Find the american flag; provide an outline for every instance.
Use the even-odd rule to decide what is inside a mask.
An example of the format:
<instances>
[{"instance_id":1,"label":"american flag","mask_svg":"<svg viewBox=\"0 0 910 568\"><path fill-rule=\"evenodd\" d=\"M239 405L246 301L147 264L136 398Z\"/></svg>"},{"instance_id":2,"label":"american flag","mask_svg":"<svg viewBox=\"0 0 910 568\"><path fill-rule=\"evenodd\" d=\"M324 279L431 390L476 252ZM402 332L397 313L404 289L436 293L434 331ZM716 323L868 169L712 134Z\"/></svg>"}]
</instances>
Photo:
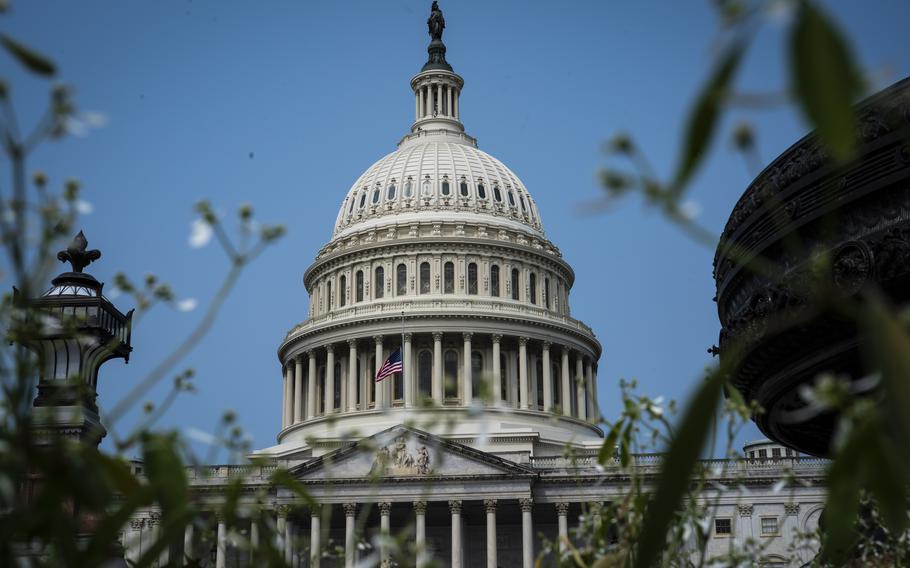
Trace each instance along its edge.
<instances>
[{"instance_id":1,"label":"american flag","mask_svg":"<svg viewBox=\"0 0 910 568\"><path fill-rule=\"evenodd\" d=\"M402 360L401 349L399 348L393 351L379 369L376 375L376 381L378 382L392 375L403 371L403 364Z\"/></svg>"}]
</instances>

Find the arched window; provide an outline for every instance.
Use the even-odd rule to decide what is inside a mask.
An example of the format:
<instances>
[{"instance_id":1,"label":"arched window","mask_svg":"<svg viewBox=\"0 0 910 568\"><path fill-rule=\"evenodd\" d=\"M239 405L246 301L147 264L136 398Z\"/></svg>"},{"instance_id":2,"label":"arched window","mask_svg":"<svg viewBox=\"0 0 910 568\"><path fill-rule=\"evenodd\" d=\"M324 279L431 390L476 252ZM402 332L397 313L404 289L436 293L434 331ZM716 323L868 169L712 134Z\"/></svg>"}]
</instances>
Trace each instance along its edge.
<instances>
[{"instance_id":1,"label":"arched window","mask_svg":"<svg viewBox=\"0 0 910 568\"><path fill-rule=\"evenodd\" d=\"M507 359L504 353L500 353L500 373L501 381L500 398L505 404L509 399L508 392L509 394L509 384Z\"/></svg>"},{"instance_id":2,"label":"arched window","mask_svg":"<svg viewBox=\"0 0 910 568\"><path fill-rule=\"evenodd\" d=\"M423 181L422 190L422 194L423 196L427 197L432 195L432 191L431 184L428 178Z\"/></svg>"},{"instance_id":3,"label":"arched window","mask_svg":"<svg viewBox=\"0 0 910 568\"><path fill-rule=\"evenodd\" d=\"M338 304L342 307L345 306L346 298L345 299L346 293L346 276L341 274L339 281L339 300Z\"/></svg>"},{"instance_id":4,"label":"arched window","mask_svg":"<svg viewBox=\"0 0 910 568\"><path fill-rule=\"evenodd\" d=\"M384 268L381 266L375 268L374 283L373 282L374 291L374 296L376 299L380 299L384 297L385 278L384 277Z\"/></svg>"},{"instance_id":5,"label":"arched window","mask_svg":"<svg viewBox=\"0 0 910 568\"><path fill-rule=\"evenodd\" d=\"M316 401L317 411L319 413L325 413L324 396L326 385L326 369L324 365L319 368L319 374L317 383L318 389Z\"/></svg>"},{"instance_id":6,"label":"arched window","mask_svg":"<svg viewBox=\"0 0 910 568\"><path fill-rule=\"evenodd\" d=\"M432 353L428 350L423 350L418 355L418 391L421 399L431 397L432 393Z\"/></svg>"},{"instance_id":7,"label":"arched window","mask_svg":"<svg viewBox=\"0 0 910 568\"><path fill-rule=\"evenodd\" d=\"M458 396L458 353L451 349L444 352L444 362L443 366L444 376L444 391L446 399L456 399Z\"/></svg>"},{"instance_id":8,"label":"arched window","mask_svg":"<svg viewBox=\"0 0 910 568\"><path fill-rule=\"evenodd\" d=\"M480 396L481 387L483 379L484 366L483 355L480 351L473 351L471 355L472 391L474 397L476 398Z\"/></svg>"},{"instance_id":9,"label":"arched window","mask_svg":"<svg viewBox=\"0 0 910 568\"><path fill-rule=\"evenodd\" d=\"M469 295L474 295L478 294L478 282L477 267L476 263L469 263L467 270L467 290Z\"/></svg>"},{"instance_id":10,"label":"arched window","mask_svg":"<svg viewBox=\"0 0 910 568\"><path fill-rule=\"evenodd\" d=\"M426 294L430 292L430 266L429 262L422 262L419 269L420 287L420 294Z\"/></svg>"},{"instance_id":11,"label":"arched window","mask_svg":"<svg viewBox=\"0 0 910 568\"><path fill-rule=\"evenodd\" d=\"M334 392L333 405L333 409L339 409L341 405L341 363L336 361L334 370L333 387Z\"/></svg>"},{"instance_id":12,"label":"arched window","mask_svg":"<svg viewBox=\"0 0 910 568\"><path fill-rule=\"evenodd\" d=\"M512 300L519 300L520 294L519 271L517 268L513 268L511 272L511 296Z\"/></svg>"},{"instance_id":13,"label":"arched window","mask_svg":"<svg viewBox=\"0 0 910 568\"><path fill-rule=\"evenodd\" d=\"M401 296L406 295L407 291L407 268L404 263L400 263L397 267L396 282L396 295Z\"/></svg>"},{"instance_id":14,"label":"arched window","mask_svg":"<svg viewBox=\"0 0 910 568\"><path fill-rule=\"evenodd\" d=\"M413 186L412 181L409 177L405 183L404 188L404 197L410 199L413 195Z\"/></svg>"},{"instance_id":15,"label":"arched window","mask_svg":"<svg viewBox=\"0 0 910 568\"><path fill-rule=\"evenodd\" d=\"M367 191L368 190L364 189L361 194L361 195L359 203L358 208L361 209L364 207L367 195Z\"/></svg>"},{"instance_id":16,"label":"arched window","mask_svg":"<svg viewBox=\"0 0 910 568\"><path fill-rule=\"evenodd\" d=\"M332 282L327 280L326 285L326 310L330 312L332 305Z\"/></svg>"},{"instance_id":17,"label":"arched window","mask_svg":"<svg viewBox=\"0 0 910 568\"><path fill-rule=\"evenodd\" d=\"M381 192L379 186L377 186L374 190L372 195L372 199L371 200L372 204L377 204L379 201Z\"/></svg>"},{"instance_id":18,"label":"arched window","mask_svg":"<svg viewBox=\"0 0 910 568\"><path fill-rule=\"evenodd\" d=\"M393 180L388 187L387 192L387 200L390 201L395 199L396 195L396 186L394 180Z\"/></svg>"},{"instance_id":19,"label":"arched window","mask_svg":"<svg viewBox=\"0 0 910 568\"><path fill-rule=\"evenodd\" d=\"M478 198L482 199L486 199L486 193L484 184L480 181L477 185L477 194Z\"/></svg>"},{"instance_id":20,"label":"arched window","mask_svg":"<svg viewBox=\"0 0 910 568\"><path fill-rule=\"evenodd\" d=\"M544 305L547 309L551 309L550 298L551 298L550 293L550 279L545 277L544 284L544 296L543 301Z\"/></svg>"},{"instance_id":21,"label":"arched window","mask_svg":"<svg viewBox=\"0 0 910 568\"><path fill-rule=\"evenodd\" d=\"M551 363L551 386L554 406L561 404L561 392L560 383L561 381L560 376L559 365L556 363Z\"/></svg>"},{"instance_id":22,"label":"arched window","mask_svg":"<svg viewBox=\"0 0 910 568\"><path fill-rule=\"evenodd\" d=\"M536 403L539 409L543 409L544 399L544 388L542 358L537 358L535 367L536 375Z\"/></svg>"},{"instance_id":23,"label":"arched window","mask_svg":"<svg viewBox=\"0 0 910 568\"><path fill-rule=\"evenodd\" d=\"M449 294L454 293L454 264L451 262L446 262L444 265L444 293Z\"/></svg>"},{"instance_id":24,"label":"arched window","mask_svg":"<svg viewBox=\"0 0 910 568\"><path fill-rule=\"evenodd\" d=\"M490 282L491 296L496 297L500 297L500 266L493 264L490 268Z\"/></svg>"},{"instance_id":25,"label":"arched window","mask_svg":"<svg viewBox=\"0 0 910 568\"><path fill-rule=\"evenodd\" d=\"M502 198L502 194L500 189L498 185L494 184L493 187L493 193L495 201L501 203L503 199Z\"/></svg>"},{"instance_id":26,"label":"arched window","mask_svg":"<svg viewBox=\"0 0 910 568\"><path fill-rule=\"evenodd\" d=\"M362 302L364 298L364 275L362 270L357 270L355 277L355 294L356 302Z\"/></svg>"},{"instance_id":27,"label":"arched window","mask_svg":"<svg viewBox=\"0 0 910 568\"><path fill-rule=\"evenodd\" d=\"M450 195L450 186L449 182L447 178L443 178L443 180L441 186L441 192L443 196L447 196Z\"/></svg>"},{"instance_id":28,"label":"arched window","mask_svg":"<svg viewBox=\"0 0 910 568\"><path fill-rule=\"evenodd\" d=\"M537 274L532 272L529 277L529 285L530 303L537 305Z\"/></svg>"},{"instance_id":29,"label":"arched window","mask_svg":"<svg viewBox=\"0 0 910 568\"><path fill-rule=\"evenodd\" d=\"M509 204L512 208L516 207L516 203L513 192L510 188L509 190L508 188L507 193Z\"/></svg>"},{"instance_id":30,"label":"arched window","mask_svg":"<svg viewBox=\"0 0 910 568\"><path fill-rule=\"evenodd\" d=\"M469 191L467 182L463 179L462 179L460 183L460 195L463 197L468 197L469 195Z\"/></svg>"}]
</instances>

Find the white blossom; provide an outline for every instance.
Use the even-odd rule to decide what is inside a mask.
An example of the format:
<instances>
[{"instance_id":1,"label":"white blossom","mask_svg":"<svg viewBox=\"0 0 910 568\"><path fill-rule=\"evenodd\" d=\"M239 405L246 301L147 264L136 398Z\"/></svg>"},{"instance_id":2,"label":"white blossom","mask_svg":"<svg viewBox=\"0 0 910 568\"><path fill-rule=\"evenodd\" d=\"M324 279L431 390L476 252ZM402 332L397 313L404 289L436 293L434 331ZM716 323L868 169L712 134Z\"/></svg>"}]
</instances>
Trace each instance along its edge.
<instances>
[{"instance_id":1,"label":"white blossom","mask_svg":"<svg viewBox=\"0 0 910 568\"><path fill-rule=\"evenodd\" d=\"M77 200L74 205L76 211L81 215L88 215L92 213L94 209L92 204L90 202L83 200Z\"/></svg>"},{"instance_id":2,"label":"white blossom","mask_svg":"<svg viewBox=\"0 0 910 568\"><path fill-rule=\"evenodd\" d=\"M185 312L193 311L197 307L198 303L195 298L187 298L177 302L176 307L178 311Z\"/></svg>"},{"instance_id":3,"label":"white blossom","mask_svg":"<svg viewBox=\"0 0 910 568\"><path fill-rule=\"evenodd\" d=\"M188 241L191 248L201 248L207 245L210 241L213 235L213 228L206 222L202 219L195 219L191 225L191 232Z\"/></svg>"}]
</instances>

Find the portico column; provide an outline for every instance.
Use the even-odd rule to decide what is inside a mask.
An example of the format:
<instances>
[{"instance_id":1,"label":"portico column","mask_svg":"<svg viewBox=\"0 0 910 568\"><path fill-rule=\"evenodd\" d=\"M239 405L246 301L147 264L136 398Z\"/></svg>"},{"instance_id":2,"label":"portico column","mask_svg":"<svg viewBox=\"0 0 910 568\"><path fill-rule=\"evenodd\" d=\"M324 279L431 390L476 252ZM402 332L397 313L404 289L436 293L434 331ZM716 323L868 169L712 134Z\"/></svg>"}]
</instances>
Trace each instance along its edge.
<instances>
[{"instance_id":1,"label":"portico column","mask_svg":"<svg viewBox=\"0 0 910 568\"><path fill-rule=\"evenodd\" d=\"M567 416L571 416L571 402L572 398L569 368L569 348L563 345L561 356L561 363L560 367L562 378L562 394L561 399L563 408L562 411L563 415Z\"/></svg>"},{"instance_id":2,"label":"portico column","mask_svg":"<svg viewBox=\"0 0 910 568\"><path fill-rule=\"evenodd\" d=\"M519 337L519 407L522 409L528 409L529 405L528 396L528 372L527 349L527 343L530 338L524 337Z\"/></svg>"},{"instance_id":3,"label":"portico column","mask_svg":"<svg viewBox=\"0 0 910 568\"><path fill-rule=\"evenodd\" d=\"M471 345L472 333L468 332L463 333L463 357L464 401L464 405L471 405L473 398L473 383L472 374Z\"/></svg>"},{"instance_id":4,"label":"portico column","mask_svg":"<svg viewBox=\"0 0 910 568\"><path fill-rule=\"evenodd\" d=\"M576 375L575 379L576 383L577 405L578 419L585 420L587 415L586 410L585 382L584 380L583 355L579 352L576 357Z\"/></svg>"},{"instance_id":5,"label":"portico column","mask_svg":"<svg viewBox=\"0 0 910 568\"><path fill-rule=\"evenodd\" d=\"M376 408L387 408L389 405L389 392L387 386L390 380L384 380L376 385ZM373 336L375 347L375 368L371 380L376 381L375 375L384 362L384 356L383 343L384 337L380 335Z\"/></svg>"},{"instance_id":6,"label":"portico column","mask_svg":"<svg viewBox=\"0 0 910 568\"><path fill-rule=\"evenodd\" d=\"M435 403L439 406L443 405L442 365L442 348L441 344L442 336L442 332L434 332L433 335L434 346L433 357L432 393L432 397Z\"/></svg>"},{"instance_id":7,"label":"portico column","mask_svg":"<svg viewBox=\"0 0 910 568\"><path fill-rule=\"evenodd\" d=\"M285 528L289 507L285 505L279 505L276 509L277 518L276 523L276 540L275 547L281 549L283 545Z\"/></svg>"},{"instance_id":8,"label":"portico column","mask_svg":"<svg viewBox=\"0 0 910 568\"><path fill-rule=\"evenodd\" d=\"M216 559L216 568L225 568L226 564L227 532L226 519L219 513L217 516Z\"/></svg>"},{"instance_id":9,"label":"portico column","mask_svg":"<svg viewBox=\"0 0 910 568\"><path fill-rule=\"evenodd\" d=\"M522 513L522 548L523 568L533 568L534 551L533 546L533 534L532 515L533 501L529 498L519 500Z\"/></svg>"},{"instance_id":10,"label":"portico column","mask_svg":"<svg viewBox=\"0 0 910 568\"><path fill-rule=\"evenodd\" d=\"M330 344L326 346L327 356L324 391L324 414L327 415L333 412L334 408L334 366L335 368L334 346Z\"/></svg>"},{"instance_id":11,"label":"portico column","mask_svg":"<svg viewBox=\"0 0 910 568\"><path fill-rule=\"evenodd\" d=\"M484 506L486 511L487 545L487 568L498 568L497 557L496 513L497 501L494 499L488 499L484 501Z\"/></svg>"},{"instance_id":12,"label":"portico column","mask_svg":"<svg viewBox=\"0 0 910 568\"><path fill-rule=\"evenodd\" d=\"M561 502L556 504L556 509L558 517L558 528L559 548L560 554L564 554L568 547L568 525L567 518L569 507L569 503Z\"/></svg>"},{"instance_id":13,"label":"portico column","mask_svg":"<svg viewBox=\"0 0 910 568\"><path fill-rule=\"evenodd\" d=\"M424 568L427 561L426 554L426 530L425 519L427 504L425 501L415 501L413 505L415 513L415 535L416 557L416 564L417 568Z\"/></svg>"},{"instance_id":14,"label":"portico column","mask_svg":"<svg viewBox=\"0 0 910 568\"><path fill-rule=\"evenodd\" d=\"M289 516L285 523L284 546L284 556L286 564L291 565L293 561L294 542L295 538L294 531L294 522Z\"/></svg>"},{"instance_id":15,"label":"portico column","mask_svg":"<svg viewBox=\"0 0 910 568\"><path fill-rule=\"evenodd\" d=\"M295 359L295 375L294 398L294 408L293 423L300 422L303 418L303 361L302 357L298 356Z\"/></svg>"},{"instance_id":16,"label":"portico column","mask_svg":"<svg viewBox=\"0 0 910 568\"><path fill-rule=\"evenodd\" d=\"M317 378L316 359L316 353L313 349L308 352L309 359L308 368L306 410L306 419L311 419L315 417L316 411L316 382Z\"/></svg>"},{"instance_id":17,"label":"portico column","mask_svg":"<svg viewBox=\"0 0 910 568\"><path fill-rule=\"evenodd\" d=\"M542 377L538 379L543 381L543 403L544 411L549 412L553 412L553 396L551 375L550 354L550 342L543 342L542 347L542 364L541 362Z\"/></svg>"},{"instance_id":18,"label":"portico column","mask_svg":"<svg viewBox=\"0 0 910 568\"><path fill-rule=\"evenodd\" d=\"M347 409L350 413L356 410L357 390L358 379L357 374L357 340L353 339L348 339L349 351L348 357L349 365L347 381Z\"/></svg>"},{"instance_id":19,"label":"portico column","mask_svg":"<svg viewBox=\"0 0 910 568\"><path fill-rule=\"evenodd\" d=\"M450 500L449 505L451 516L451 568L462 568L462 551L461 514L462 502L459 500Z\"/></svg>"},{"instance_id":20,"label":"portico column","mask_svg":"<svg viewBox=\"0 0 910 568\"><path fill-rule=\"evenodd\" d=\"M183 549L184 565L190 564L190 561L194 559L193 543L194 537L194 527L193 523L188 523L185 528L184 533L184 545Z\"/></svg>"},{"instance_id":21,"label":"portico column","mask_svg":"<svg viewBox=\"0 0 910 568\"><path fill-rule=\"evenodd\" d=\"M321 551L321 530L320 526L321 516L321 508L318 506L312 506L311 511L311 516L310 557L311 561L310 565L314 568L320 567Z\"/></svg>"},{"instance_id":22,"label":"portico column","mask_svg":"<svg viewBox=\"0 0 910 568\"><path fill-rule=\"evenodd\" d=\"M500 361L501 357L500 352L500 343L502 338L502 334L494 334L491 336L492 340L493 378L493 398L494 404L502 402L501 394L502 392L502 385L501 366Z\"/></svg>"},{"instance_id":23,"label":"portico column","mask_svg":"<svg viewBox=\"0 0 910 568\"><path fill-rule=\"evenodd\" d=\"M403 370L402 376L405 400L405 406L409 408L414 406L415 402L415 395L416 389L413 383L415 374L411 368L412 362L412 333L404 333Z\"/></svg>"},{"instance_id":24,"label":"portico column","mask_svg":"<svg viewBox=\"0 0 910 568\"><path fill-rule=\"evenodd\" d=\"M389 560L388 542L390 533L390 519L391 503L387 502L379 502L380 516L380 555L381 565L386 566Z\"/></svg>"},{"instance_id":25,"label":"portico column","mask_svg":"<svg viewBox=\"0 0 910 568\"><path fill-rule=\"evenodd\" d=\"M255 554L259 547L259 514L255 513L251 519L250 530L250 565L254 565Z\"/></svg>"},{"instance_id":26,"label":"portico column","mask_svg":"<svg viewBox=\"0 0 910 568\"><path fill-rule=\"evenodd\" d=\"M357 507L357 503L344 503L343 508L345 515L345 568L353 568L355 561L355 519Z\"/></svg>"}]
</instances>

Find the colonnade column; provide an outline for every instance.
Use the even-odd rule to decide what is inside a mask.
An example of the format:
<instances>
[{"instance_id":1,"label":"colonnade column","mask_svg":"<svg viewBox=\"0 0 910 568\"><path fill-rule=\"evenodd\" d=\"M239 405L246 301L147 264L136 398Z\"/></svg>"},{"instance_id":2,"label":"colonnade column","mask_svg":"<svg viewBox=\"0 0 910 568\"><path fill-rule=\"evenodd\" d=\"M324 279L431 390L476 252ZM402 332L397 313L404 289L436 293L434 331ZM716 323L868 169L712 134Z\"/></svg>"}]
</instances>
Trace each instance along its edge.
<instances>
[{"instance_id":1,"label":"colonnade column","mask_svg":"<svg viewBox=\"0 0 910 568\"><path fill-rule=\"evenodd\" d=\"M587 415L586 410L586 399L583 360L581 353L578 353L576 357L576 378L577 408L577 415L580 420L585 420Z\"/></svg>"},{"instance_id":2,"label":"colonnade column","mask_svg":"<svg viewBox=\"0 0 910 568\"><path fill-rule=\"evenodd\" d=\"M426 116L426 98L425 87L421 87L419 90L419 105L418 120Z\"/></svg>"},{"instance_id":3,"label":"colonnade column","mask_svg":"<svg viewBox=\"0 0 910 568\"><path fill-rule=\"evenodd\" d=\"M327 415L333 412L334 408L334 366L335 368L334 346L330 344L326 346L327 357L324 390L324 414Z\"/></svg>"},{"instance_id":4,"label":"colonnade column","mask_svg":"<svg viewBox=\"0 0 910 568\"><path fill-rule=\"evenodd\" d=\"M451 568L462 568L462 535L461 516L462 502L459 500L450 500L449 505L451 516Z\"/></svg>"},{"instance_id":5,"label":"colonnade column","mask_svg":"<svg viewBox=\"0 0 910 568\"><path fill-rule=\"evenodd\" d=\"M416 568L424 568L427 561L426 554L426 527L425 518L427 505L426 501L415 501L413 504L415 515L415 535L416 557Z\"/></svg>"},{"instance_id":6,"label":"colonnade column","mask_svg":"<svg viewBox=\"0 0 910 568\"><path fill-rule=\"evenodd\" d=\"M284 555L285 563L292 566L294 547L294 521L289 517L285 521L284 536Z\"/></svg>"},{"instance_id":7,"label":"colonnade column","mask_svg":"<svg viewBox=\"0 0 910 568\"><path fill-rule=\"evenodd\" d=\"M456 89L456 91L454 94L454 117L458 119L459 113L459 93Z\"/></svg>"},{"instance_id":8,"label":"colonnade column","mask_svg":"<svg viewBox=\"0 0 910 568\"><path fill-rule=\"evenodd\" d=\"M553 396L550 359L550 342L545 341L542 345L542 365L541 363L542 376L538 379L543 381L543 407L545 412L552 412L553 408Z\"/></svg>"},{"instance_id":9,"label":"colonnade column","mask_svg":"<svg viewBox=\"0 0 910 568\"><path fill-rule=\"evenodd\" d=\"M486 564L488 568L498 568L497 555L496 513L497 501L494 499L488 499L483 501L486 513L487 545Z\"/></svg>"},{"instance_id":10,"label":"colonnade column","mask_svg":"<svg viewBox=\"0 0 910 568\"><path fill-rule=\"evenodd\" d=\"M290 420L292 411L291 407L292 393L292 379L291 375L292 371L291 364L286 364L283 370L283 389L282 412L282 429L287 428Z\"/></svg>"},{"instance_id":11,"label":"colonnade column","mask_svg":"<svg viewBox=\"0 0 910 568\"><path fill-rule=\"evenodd\" d=\"M225 568L226 564L227 533L226 520L222 514L218 513L217 518L216 555L216 568Z\"/></svg>"},{"instance_id":12,"label":"colonnade column","mask_svg":"<svg viewBox=\"0 0 910 568\"><path fill-rule=\"evenodd\" d=\"M434 347L433 354L433 369L431 391L434 402L439 406L443 405L442 363L442 332L433 332Z\"/></svg>"},{"instance_id":13,"label":"colonnade column","mask_svg":"<svg viewBox=\"0 0 910 568\"><path fill-rule=\"evenodd\" d=\"M380 516L380 556L381 566L386 566L389 561L388 541L390 534L390 522L391 502L379 502Z\"/></svg>"},{"instance_id":14,"label":"colonnade column","mask_svg":"<svg viewBox=\"0 0 910 568\"><path fill-rule=\"evenodd\" d=\"M454 115L453 110L453 86L447 86L447 97L446 114L451 117L455 116Z\"/></svg>"},{"instance_id":15,"label":"colonnade column","mask_svg":"<svg viewBox=\"0 0 910 568\"><path fill-rule=\"evenodd\" d=\"M409 332L404 334L403 359L403 371L402 376L405 400L405 406L409 408L414 406L415 402L416 385L413 382L416 375L411 368L412 360L412 333Z\"/></svg>"},{"instance_id":16,"label":"colonnade column","mask_svg":"<svg viewBox=\"0 0 910 568\"><path fill-rule=\"evenodd\" d=\"M306 418L311 419L315 417L316 411L316 382L317 378L316 367L316 354L314 350L310 350L308 353L309 358L308 369L307 395L306 406Z\"/></svg>"},{"instance_id":17,"label":"colonnade column","mask_svg":"<svg viewBox=\"0 0 910 568\"><path fill-rule=\"evenodd\" d=\"M527 352L527 343L530 338L524 337L519 337L519 409L529 409L528 369Z\"/></svg>"},{"instance_id":18,"label":"colonnade column","mask_svg":"<svg viewBox=\"0 0 910 568\"><path fill-rule=\"evenodd\" d=\"M563 415L567 416L571 416L571 403L572 397L569 367L569 348L563 345L561 355L561 363L560 368L562 377L561 378L562 394L561 399L563 408L562 411Z\"/></svg>"},{"instance_id":19,"label":"colonnade column","mask_svg":"<svg viewBox=\"0 0 910 568\"><path fill-rule=\"evenodd\" d=\"M357 377L357 363L358 359L357 354L357 339L348 339L349 351L348 357L349 365L347 381L347 409L350 413L356 410L357 394L357 386L359 377Z\"/></svg>"},{"instance_id":20,"label":"colonnade column","mask_svg":"<svg viewBox=\"0 0 910 568\"><path fill-rule=\"evenodd\" d=\"M276 548L281 549L283 548L284 535L288 512L289 512L289 507L285 505L279 505L276 509L277 518L276 523L276 540L275 544Z\"/></svg>"},{"instance_id":21,"label":"colonnade column","mask_svg":"<svg viewBox=\"0 0 910 568\"><path fill-rule=\"evenodd\" d=\"M390 401L390 395L388 387L390 381L384 380L376 385L376 408L388 408ZM375 368L371 371L373 372L372 381L376 381L376 374L384 361L384 356L383 343L384 337L380 335L373 336L375 347Z\"/></svg>"},{"instance_id":22,"label":"colonnade column","mask_svg":"<svg viewBox=\"0 0 910 568\"><path fill-rule=\"evenodd\" d=\"M320 566L321 552L321 529L320 525L321 517L321 506L311 506L311 524L310 547L310 566L317 568Z\"/></svg>"},{"instance_id":23,"label":"colonnade column","mask_svg":"<svg viewBox=\"0 0 910 568\"><path fill-rule=\"evenodd\" d=\"M533 562L534 558L532 512L533 502L531 498L519 499L520 506L522 513L522 548L523 568L533 568Z\"/></svg>"},{"instance_id":24,"label":"colonnade column","mask_svg":"<svg viewBox=\"0 0 910 568\"><path fill-rule=\"evenodd\" d=\"M357 507L357 503L344 503L343 508L345 515L345 568L352 568L355 564L355 519Z\"/></svg>"},{"instance_id":25,"label":"colonnade column","mask_svg":"<svg viewBox=\"0 0 910 568\"><path fill-rule=\"evenodd\" d=\"M585 384L587 404L587 416L590 421L596 421L598 412L597 411L597 407L596 400L593 393L592 362L588 361L585 364Z\"/></svg>"},{"instance_id":26,"label":"colonnade column","mask_svg":"<svg viewBox=\"0 0 910 568\"><path fill-rule=\"evenodd\" d=\"M500 361L501 357L500 352L500 343L502 338L502 334L494 334L492 335L493 383L493 396L492 400L496 403L502 402L501 396L502 390L502 385L501 366Z\"/></svg>"},{"instance_id":27,"label":"colonnade column","mask_svg":"<svg viewBox=\"0 0 910 568\"><path fill-rule=\"evenodd\" d=\"M259 547L259 513L257 512L251 517L250 532L250 566L254 565L255 555Z\"/></svg>"},{"instance_id":28,"label":"colonnade column","mask_svg":"<svg viewBox=\"0 0 910 568\"><path fill-rule=\"evenodd\" d=\"M463 404L467 406L471 404L473 399L473 388L472 365L471 353L472 345L471 341L473 333L467 332L463 334L463 357L464 399Z\"/></svg>"},{"instance_id":29,"label":"colonnade column","mask_svg":"<svg viewBox=\"0 0 910 568\"><path fill-rule=\"evenodd\" d=\"M418 91L416 94L415 92L415 121L420 119L420 95Z\"/></svg>"},{"instance_id":30,"label":"colonnade column","mask_svg":"<svg viewBox=\"0 0 910 568\"><path fill-rule=\"evenodd\" d=\"M294 358L295 366L294 404L293 423L300 422L303 418L303 361L301 355Z\"/></svg>"},{"instance_id":31,"label":"colonnade column","mask_svg":"<svg viewBox=\"0 0 910 568\"><path fill-rule=\"evenodd\" d=\"M564 554L568 547L568 525L567 518L569 507L569 503L561 502L555 504L558 517L558 528L559 548L560 554Z\"/></svg>"},{"instance_id":32,"label":"colonnade column","mask_svg":"<svg viewBox=\"0 0 910 568\"><path fill-rule=\"evenodd\" d=\"M190 564L194 557L193 545L194 535L194 527L193 523L188 523L185 528L184 533L184 542L183 551L184 565Z\"/></svg>"}]
</instances>

